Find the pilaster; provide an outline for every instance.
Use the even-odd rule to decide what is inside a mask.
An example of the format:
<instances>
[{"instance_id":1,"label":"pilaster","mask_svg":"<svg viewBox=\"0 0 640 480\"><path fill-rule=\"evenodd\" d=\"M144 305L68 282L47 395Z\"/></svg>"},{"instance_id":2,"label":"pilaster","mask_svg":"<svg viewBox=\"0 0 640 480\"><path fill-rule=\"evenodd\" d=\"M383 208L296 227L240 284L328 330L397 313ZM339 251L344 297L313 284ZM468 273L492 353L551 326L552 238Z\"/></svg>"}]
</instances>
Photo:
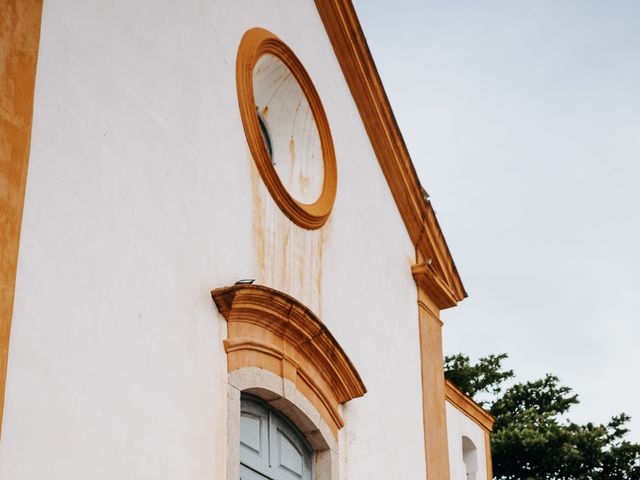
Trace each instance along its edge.
<instances>
[{"instance_id":1,"label":"pilaster","mask_svg":"<svg viewBox=\"0 0 640 480\"><path fill-rule=\"evenodd\" d=\"M440 319L440 310L427 293L422 289L418 287L419 325L422 380L423 417L427 474L427 480L449 480L450 476L448 451L448 447L443 359L442 342L442 323Z\"/></svg>"}]
</instances>

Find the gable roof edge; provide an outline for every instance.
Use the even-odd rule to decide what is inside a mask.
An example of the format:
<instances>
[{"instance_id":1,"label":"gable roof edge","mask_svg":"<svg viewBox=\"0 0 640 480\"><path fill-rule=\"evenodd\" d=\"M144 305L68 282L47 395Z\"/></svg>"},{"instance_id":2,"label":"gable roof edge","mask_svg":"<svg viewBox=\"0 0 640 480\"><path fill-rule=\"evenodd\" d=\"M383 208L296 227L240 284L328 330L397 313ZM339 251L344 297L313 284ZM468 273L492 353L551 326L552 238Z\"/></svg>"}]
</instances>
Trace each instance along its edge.
<instances>
[{"instance_id":1,"label":"gable roof edge","mask_svg":"<svg viewBox=\"0 0 640 480\"><path fill-rule=\"evenodd\" d=\"M419 262L426 262L452 294L451 301L440 308L453 306L467 295L427 194L421 184L392 110L351 0L315 0L316 5L372 145L412 242L416 249Z\"/></svg>"},{"instance_id":2,"label":"gable roof edge","mask_svg":"<svg viewBox=\"0 0 640 480\"><path fill-rule=\"evenodd\" d=\"M454 383L449 380L445 379L445 398L457 409L472 420L479 426L487 432L492 432L495 419L489 412L458 388Z\"/></svg>"}]
</instances>

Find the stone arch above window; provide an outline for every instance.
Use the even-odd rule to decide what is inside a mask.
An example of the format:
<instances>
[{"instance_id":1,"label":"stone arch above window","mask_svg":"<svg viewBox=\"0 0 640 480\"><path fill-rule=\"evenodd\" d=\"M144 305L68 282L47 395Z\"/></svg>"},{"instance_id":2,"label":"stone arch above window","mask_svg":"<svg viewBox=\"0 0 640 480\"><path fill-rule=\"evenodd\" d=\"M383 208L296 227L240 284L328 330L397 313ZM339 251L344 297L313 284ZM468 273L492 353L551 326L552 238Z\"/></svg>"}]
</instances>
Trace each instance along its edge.
<instances>
[{"instance_id":1,"label":"stone arch above window","mask_svg":"<svg viewBox=\"0 0 640 480\"><path fill-rule=\"evenodd\" d=\"M334 437L344 425L338 405L366 394L366 388L354 366L336 340L319 318L299 301L279 291L265 286L244 284L212 290L212 296L220 312L228 323L228 336L224 343L230 372L243 368L255 367L267 370L292 383L298 391L312 403L329 426Z\"/></svg>"}]
</instances>

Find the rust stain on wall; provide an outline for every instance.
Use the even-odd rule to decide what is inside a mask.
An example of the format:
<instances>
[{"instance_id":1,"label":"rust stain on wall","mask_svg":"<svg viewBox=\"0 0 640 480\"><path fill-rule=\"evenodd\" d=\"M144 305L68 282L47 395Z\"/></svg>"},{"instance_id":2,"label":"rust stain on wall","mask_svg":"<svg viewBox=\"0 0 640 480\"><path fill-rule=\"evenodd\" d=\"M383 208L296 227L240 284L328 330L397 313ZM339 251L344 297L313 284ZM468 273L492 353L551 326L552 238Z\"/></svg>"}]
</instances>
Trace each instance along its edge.
<instances>
[{"instance_id":1,"label":"rust stain on wall","mask_svg":"<svg viewBox=\"0 0 640 480\"><path fill-rule=\"evenodd\" d=\"M293 181L295 158L296 153L295 150L295 141L293 135L290 139L289 144L289 150L290 162L291 166L289 170L289 174L288 185L292 185Z\"/></svg>"},{"instance_id":2,"label":"rust stain on wall","mask_svg":"<svg viewBox=\"0 0 640 480\"><path fill-rule=\"evenodd\" d=\"M299 175L299 177L298 182L302 191L305 192L310 188L311 184L311 179L303 174L305 173L301 171Z\"/></svg>"},{"instance_id":3,"label":"rust stain on wall","mask_svg":"<svg viewBox=\"0 0 640 480\"><path fill-rule=\"evenodd\" d=\"M271 197L255 166L252 164L253 204L253 241L256 253L258 276L258 282L288 293L309 307L317 314L321 314L322 255L323 243L323 229L315 230L307 230L298 226L285 216Z\"/></svg>"},{"instance_id":4,"label":"rust stain on wall","mask_svg":"<svg viewBox=\"0 0 640 480\"><path fill-rule=\"evenodd\" d=\"M42 0L0 0L0 248L1 252L0 259L0 428L1 432L8 356L9 340L12 317L19 245L31 136L32 114L42 6Z\"/></svg>"},{"instance_id":5,"label":"rust stain on wall","mask_svg":"<svg viewBox=\"0 0 640 480\"><path fill-rule=\"evenodd\" d=\"M253 91L255 103L264 118L268 116L267 131L273 148L271 160L282 187L298 202L307 204L316 201L322 193L324 168L319 134L311 107L302 88L289 68L276 56L267 54L259 58L253 69ZM308 230L298 225L305 223L291 221L277 205L254 164L252 164L253 212L253 240L255 247L259 282L290 294L319 314L321 301L323 229Z\"/></svg>"},{"instance_id":6,"label":"rust stain on wall","mask_svg":"<svg viewBox=\"0 0 640 480\"><path fill-rule=\"evenodd\" d=\"M256 166L252 160L249 152L250 169L251 173L252 195L252 228L254 249L259 273L261 277L258 280L260 284L264 282L265 263L264 236L264 208L262 194L260 187L261 179Z\"/></svg>"},{"instance_id":7,"label":"rust stain on wall","mask_svg":"<svg viewBox=\"0 0 640 480\"><path fill-rule=\"evenodd\" d=\"M319 242L317 256L318 254L318 262L320 267L317 272L315 276L315 280L316 284L315 287L318 294L319 301L317 309L317 314L321 319L322 311L322 289L323 269L322 271L323 261L324 239L328 231L329 226L332 225L330 219L325 225L319 232Z\"/></svg>"}]
</instances>

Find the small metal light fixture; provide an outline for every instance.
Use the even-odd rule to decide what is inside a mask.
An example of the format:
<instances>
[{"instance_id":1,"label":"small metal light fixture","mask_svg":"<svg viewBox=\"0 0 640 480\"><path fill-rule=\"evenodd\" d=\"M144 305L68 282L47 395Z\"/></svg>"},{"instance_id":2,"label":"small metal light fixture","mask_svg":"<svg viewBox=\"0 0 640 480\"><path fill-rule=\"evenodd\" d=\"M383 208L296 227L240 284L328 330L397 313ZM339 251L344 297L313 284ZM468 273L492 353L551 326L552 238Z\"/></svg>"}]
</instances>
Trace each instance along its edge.
<instances>
[{"instance_id":1,"label":"small metal light fixture","mask_svg":"<svg viewBox=\"0 0 640 480\"><path fill-rule=\"evenodd\" d=\"M260 111L259 107L256 107L256 111L258 118L260 129L266 149L271 160L274 165L275 163L273 160L273 148L271 138L267 124L266 120Z\"/></svg>"},{"instance_id":2,"label":"small metal light fixture","mask_svg":"<svg viewBox=\"0 0 640 480\"><path fill-rule=\"evenodd\" d=\"M255 279L241 279L237 281L236 280L235 285L249 285L254 283L255 281Z\"/></svg>"}]
</instances>

